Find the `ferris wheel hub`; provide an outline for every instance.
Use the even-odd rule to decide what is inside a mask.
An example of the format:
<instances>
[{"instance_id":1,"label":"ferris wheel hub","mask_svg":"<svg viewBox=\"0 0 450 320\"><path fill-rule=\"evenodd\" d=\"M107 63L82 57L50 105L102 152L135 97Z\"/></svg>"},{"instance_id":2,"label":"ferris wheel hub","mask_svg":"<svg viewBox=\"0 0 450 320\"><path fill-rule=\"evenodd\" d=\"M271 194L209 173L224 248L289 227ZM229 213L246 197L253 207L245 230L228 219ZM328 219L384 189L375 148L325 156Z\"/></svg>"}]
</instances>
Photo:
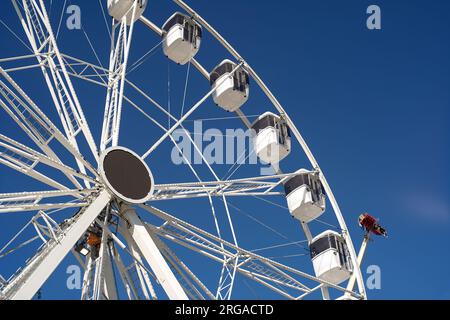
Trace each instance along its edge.
<instances>
[{"instance_id":1,"label":"ferris wheel hub","mask_svg":"<svg viewBox=\"0 0 450 320\"><path fill-rule=\"evenodd\" d=\"M101 154L99 172L102 179L106 187L112 195L125 202L136 204L144 203L150 199L153 193L154 187L154 180L151 172L147 165L141 157L129 149L122 147L113 147L106 150Z\"/></svg>"}]
</instances>

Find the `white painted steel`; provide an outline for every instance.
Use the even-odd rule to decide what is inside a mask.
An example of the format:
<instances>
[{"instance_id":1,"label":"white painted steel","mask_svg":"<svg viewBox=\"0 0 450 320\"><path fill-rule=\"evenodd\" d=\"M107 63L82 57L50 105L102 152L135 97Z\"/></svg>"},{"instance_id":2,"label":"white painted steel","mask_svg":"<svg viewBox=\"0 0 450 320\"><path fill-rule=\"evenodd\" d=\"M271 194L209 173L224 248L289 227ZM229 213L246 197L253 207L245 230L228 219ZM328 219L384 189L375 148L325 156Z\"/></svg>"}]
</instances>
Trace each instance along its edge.
<instances>
[{"instance_id":1,"label":"white painted steel","mask_svg":"<svg viewBox=\"0 0 450 320\"><path fill-rule=\"evenodd\" d=\"M133 239L145 258L163 288L170 299L181 300L187 300L188 298L186 294L174 275L146 228L145 225L130 205L122 205L121 209L121 213L126 220L130 223L129 230Z\"/></svg>"},{"instance_id":2,"label":"white painted steel","mask_svg":"<svg viewBox=\"0 0 450 320\"><path fill-rule=\"evenodd\" d=\"M237 60L233 71L217 80L212 89L179 120L174 117L140 89L126 79L126 69L134 22L138 19L161 36L162 31L142 14L148 2L128 0L108 0L109 13L117 20L113 25L118 34L113 37L109 70L59 53L43 0L25 0L19 5L17 0L12 0L34 52L33 57L38 59L39 64L0 70L7 82L2 82L0 104L13 119L38 145L44 151L44 155L5 137L0 144L14 154L0 156L1 163L61 190L48 192L0 194L0 209L10 212L26 209L45 209L85 206L62 233L53 230L53 220L42 211L44 225L34 224L39 235L47 243L16 277L2 283L0 298L31 298L94 220L106 204L113 200L114 205L121 205L120 218L122 226L127 225L133 260L142 254L170 299L204 298L204 293L210 298L215 297L190 270L158 237L163 237L223 264L222 273L216 297L230 300L236 271L287 298L300 299L320 289L325 299L329 298L328 288L339 290L349 297L366 298L359 267L360 259L356 260L353 246L337 203L321 170L298 130L274 96L246 61L201 17L181 0L174 0L216 38ZM342 237L348 248L355 272L346 289L336 285L345 276L325 276L339 262L323 255L312 260L317 278L243 249L238 246L226 198L230 196L258 196L281 195L274 190L290 175L282 175L279 167L274 181L254 178L221 181L207 163L217 181L203 183L191 166L199 182L155 186L156 192L144 200L166 200L208 196L213 211L212 196L219 196L223 199L234 243L225 242L220 236L216 237L153 208L149 210L159 217L167 220L162 227L154 228L142 222L132 207L120 203L123 199L113 192L104 190L93 201L89 197L107 184L84 158L79 152L76 137L82 131L97 161L98 154L75 92L70 81L71 76L108 87L100 150L105 150L108 145L117 147L123 98L137 108L135 103L124 95L125 82L176 122L164 134L142 157L147 158L168 136L174 142L171 134L210 96L226 110L236 112L248 128L251 124L239 108L248 100L248 86L242 97L229 90L234 82L231 76L240 68L247 71L271 101L293 132L322 181L343 233ZM96 295L88 298L118 298L113 287L115 279L112 263L117 263L119 271L130 298L138 298L135 286L120 258L111 245L113 240L123 250L128 250L108 227L109 221L105 220L103 227L100 267L94 275L93 260L87 257L85 280L93 276ZM30 69L41 68L67 136L62 135L7 73ZM301 225L309 241L313 240L307 224L323 212L324 202L314 207L307 190L301 187L288 197L288 206L292 214L302 221ZM180 64L189 61L209 80L209 73L193 58L199 48L179 47L180 30L178 25L165 39L164 52ZM276 130L263 130L255 147L261 158L277 164L274 153L279 153L278 159L284 158L289 152L290 146L276 146ZM64 173L75 186L96 184L99 189L73 190L39 173L34 168L40 162ZM48 145L50 139L56 139L74 156L80 169L80 173L64 165ZM147 299L156 297L142 261L135 264L142 287ZM59 196L70 196L79 199L77 203L50 204L41 201ZM299 276L320 284L310 289L293 276ZM20 116L23 109L34 119L33 124ZM359 294L352 292L355 279L358 283ZM38 133L43 127L46 139ZM324 261L328 263L328 271L322 267ZM88 176L84 167L96 176ZM288 290L299 290L297 296ZM88 75L85 70L91 70L94 74ZM84 284L83 290L90 288ZM47 49L55 47L54 52ZM279 150L268 153L274 148Z\"/></svg>"},{"instance_id":3,"label":"white painted steel","mask_svg":"<svg viewBox=\"0 0 450 320\"><path fill-rule=\"evenodd\" d=\"M78 240L103 209L107 205L112 198L107 191L101 191L88 207L80 212L74 219L57 241L51 239L46 246L39 252L35 256L18 276L8 283L8 284L2 292L8 299L21 300L26 300L31 299L34 295L41 287L47 279L70 251Z\"/></svg>"},{"instance_id":4,"label":"white painted steel","mask_svg":"<svg viewBox=\"0 0 450 320\"><path fill-rule=\"evenodd\" d=\"M181 0L173 0L174 2L191 15L201 24L203 28L210 32L230 53L236 60L243 62L245 68L253 79L263 91L281 115L285 117L286 122L304 151L314 169L319 170L319 175L329 200L332 206L344 238L348 247L351 258L354 263L357 261L356 253L347 227L341 211L330 186L324 174L303 137L300 133L295 124L286 112L282 105L254 70L230 44L204 19L194 10ZM354 270L357 281L359 293L366 299L366 294L363 277L360 269L358 266L354 265Z\"/></svg>"}]
</instances>

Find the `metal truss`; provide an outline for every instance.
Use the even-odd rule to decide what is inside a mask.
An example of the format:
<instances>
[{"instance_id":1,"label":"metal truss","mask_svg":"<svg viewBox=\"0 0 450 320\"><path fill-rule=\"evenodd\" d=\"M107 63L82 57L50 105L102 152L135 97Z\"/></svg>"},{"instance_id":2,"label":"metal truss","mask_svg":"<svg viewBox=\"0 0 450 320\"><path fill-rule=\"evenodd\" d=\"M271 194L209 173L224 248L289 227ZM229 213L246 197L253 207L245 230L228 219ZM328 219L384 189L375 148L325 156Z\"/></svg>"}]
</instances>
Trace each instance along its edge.
<instances>
[{"instance_id":1,"label":"metal truss","mask_svg":"<svg viewBox=\"0 0 450 320\"><path fill-rule=\"evenodd\" d=\"M10 193L0 194L0 213L7 213L27 211L31 211L77 207L83 207L89 205L89 201L84 201L84 198L99 190L93 189L80 190L77 189L73 190L50 191L32 192ZM69 196L73 198L70 202L66 201L61 203L47 203L46 200L59 197L65 197ZM75 202L74 200L80 200Z\"/></svg>"},{"instance_id":2,"label":"metal truss","mask_svg":"<svg viewBox=\"0 0 450 320\"><path fill-rule=\"evenodd\" d=\"M282 180L294 175L295 173L287 174L239 179L222 181L186 183L170 184L163 184L155 185L155 192L152 200L164 200L190 198L201 197L216 196L220 197L225 196L258 196L283 195L283 192L275 191L271 191L276 187L280 185Z\"/></svg>"},{"instance_id":3,"label":"metal truss","mask_svg":"<svg viewBox=\"0 0 450 320\"><path fill-rule=\"evenodd\" d=\"M232 265L238 260L236 271L243 275L267 287L277 293L289 299L301 299L314 292L324 286L328 286L356 297L361 298L360 296L342 287L335 285L311 275L300 271L236 246L224 240L154 207L146 205L139 206L144 209L165 221L159 228L150 224L146 224L148 228L161 237L183 246L207 257L217 262ZM306 285L304 281L315 282L317 286L311 287Z\"/></svg>"},{"instance_id":4,"label":"metal truss","mask_svg":"<svg viewBox=\"0 0 450 320\"><path fill-rule=\"evenodd\" d=\"M220 179L190 136L188 136L215 180L203 181L192 165L187 165L198 181L155 185L151 202L192 198L208 198L217 234L205 231L148 204L141 204L140 208L162 220L161 226L144 222L133 207L123 202L105 187L98 174L97 163L90 164L79 150L79 136L83 135L96 163L100 152L110 147L118 145L123 101L127 102L164 132L143 154L142 159L146 159L168 139L180 150L172 136L175 129L183 127L184 121L203 105L216 88L210 90L178 119L135 84L126 79L128 60L133 34L138 1L131 6L132 18L128 26L126 16L120 22L112 19L112 28L109 69L60 53L43 0L11 0L34 54L0 59L0 106L8 115L37 146L36 150L0 133L0 163L49 187L54 190L7 193L0 194L0 214L33 211L37 212L22 230L0 250L0 258L9 254L38 239L43 242L34 256L26 260L26 265L6 280L0 276L0 299L31 299L70 251L84 269L81 298L85 300L118 299L120 295L117 289L116 275L120 276L128 299L158 299L154 285L160 285L169 299L231 299L237 273L288 299L302 299L321 290L324 298L329 298L328 288L332 288L349 298L366 299L365 291L359 267L363 254L357 259L344 219L331 190L318 164L300 133L279 102L251 67L212 26L181 0L173 0L218 40L238 62L231 74L242 68L246 70L284 118L310 161L313 171L319 175L332 206L349 249L355 272L345 288L325 281L307 273L242 248L238 243L227 201L227 197L264 197L284 195L280 188L283 182L296 173L284 174L279 167L274 167L275 175L237 179ZM98 148L86 120L71 78L76 78L107 88L101 139ZM40 68L63 128L63 134L12 77L11 73L33 69ZM179 245L218 263L221 269L217 287L211 291L168 244ZM126 84L174 122L169 128L161 124L124 94ZM224 202L227 224L231 231L232 241L224 240L214 204L216 198ZM62 161L51 146L56 142L72 155L79 170L74 169ZM32 226L37 234L6 252L25 228ZM153 22L142 16L138 20L159 35L163 32ZM193 58L190 63L209 81L209 72ZM68 181L60 181L45 173L44 168L62 173ZM73 211L72 217L59 223L53 213ZM246 126L250 128L250 122L242 111L235 112ZM308 224L300 223L308 241L312 239ZM75 250L81 243L89 252L84 258ZM98 244L87 243L86 238L94 233L98 238ZM131 264L124 264L123 254L131 256ZM359 292L352 291L356 282ZM9 63L17 64L6 68Z\"/></svg>"},{"instance_id":5,"label":"metal truss","mask_svg":"<svg viewBox=\"0 0 450 320\"><path fill-rule=\"evenodd\" d=\"M163 255L171 268L180 284L190 299L197 300L211 299L215 299L215 297L211 292L202 282L178 257L173 251L152 232L150 228L146 228L152 236L152 238Z\"/></svg>"},{"instance_id":6,"label":"metal truss","mask_svg":"<svg viewBox=\"0 0 450 320\"><path fill-rule=\"evenodd\" d=\"M20 5L17 0L11 0L20 19L21 23L29 42L40 65L44 77L68 140L78 152L78 143L76 139L79 134L83 134L88 144L95 159L99 158L96 145L86 120L80 103L70 78L67 72L64 61L57 44L43 0L22 0ZM81 172L85 174L85 163L76 159ZM85 186L89 187L87 181Z\"/></svg>"},{"instance_id":7,"label":"metal truss","mask_svg":"<svg viewBox=\"0 0 450 320\"><path fill-rule=\"evenodd\" d=\"M126 205L121 207L121 213L124 219L128 222L126 227L123 229L128 231L145 259L150 266L154 274L170 299L183 300L189 299L188 297L168 265L151 236L147 230L144 223L137 215L133 207Z\"/></svg>"},{"instance_id":8,"label":"metal truss","mask_svg":"<svg viewBox=\"0 0 450 320\"><path fill-rule=\"evenodd\" d=\"M45 244L17 275L11 279L1 292L8 299L13 299L26 300L31 299L47 279L53 272L62 260L72 249L75 244L89 226L95 219L112 198L107 191L100 191L90 203L87 207L82 209L79 213L70 220L65 223L65 227L56 239L50 239Z\"/></svg>"},{"instance_id":9,"label":"metal truss","mask_svg":"<svg viewBox=\"0 0 450 320\"><path fill-rule=\"evenodd\" d=\"M121 117L124 89L127 66L129 54L132 38L136 13L139 5L135 0L130 9L132 16L130 26L127 25L127 14L119 21L113 20L111 43L111 48L109 68L109 73L108 88L106 100L100 147L101 150L105 150L109 146L117 146L118 143Z\"/></svg>"},{"instance_id":10,"label":"metal truss","mask_svg":"<svg viewBox=\"0 0 450 320\"><path fill-rule=\"evenodd\" d=\"M23 90L11 77L4 69L0 67L0 73L6 82L0 80L0 105L6 112L21 128L39 147L45 154L54 160L58 161L59 159L52 150L49 145L52 140L57 140L68 151L73 155L77 162L81 164L91 172L96 175L96 171L85 159L78 150L59 130L41 110L29 97ZM83 175L87 172L82 170Z\"/></svg>"},{"instance_id":11,"label":"metal truss","mask_svg":"<svg viewBox=\"0 0 450 320\"><path fill-rule=\"evenodd\" d=\"M40 164L48 166L65 174L76 188L82 189L83 188L77 178L87 181L93 184L98 184L98 181L85 174L83 174L65 165L59 160L55 160L24 145L4 135L0 134L0 162L14 169L33 177L33 173L36 174L37 172L34 168ZM39 179L36 175L38 179L59 189L64 188L62 185L39 173Z\"/></svg>"}]
</instances>

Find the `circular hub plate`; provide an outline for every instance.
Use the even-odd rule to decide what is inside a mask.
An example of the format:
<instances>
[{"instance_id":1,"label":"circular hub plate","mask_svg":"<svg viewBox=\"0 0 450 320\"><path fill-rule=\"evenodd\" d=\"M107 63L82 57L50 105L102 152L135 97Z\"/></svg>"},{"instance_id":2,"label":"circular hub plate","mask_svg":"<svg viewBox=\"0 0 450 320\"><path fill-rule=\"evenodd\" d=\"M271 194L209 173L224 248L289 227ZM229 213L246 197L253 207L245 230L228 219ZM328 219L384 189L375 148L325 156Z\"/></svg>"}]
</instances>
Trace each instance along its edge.
<instances>
[{"instance_id":1,"label":"circular hub plate","mask_svg":"<svg viewBox=\"0 0 450 320\"><path fill-rule=\"evenodd\" d=\"M153 193L154 183L152 174L145 162L135 153L128 149L120 147L115 147L105 150L100 159L100 174L108 189L116 196L122 200L129 203L143 203L150 199Z\"/></svg>"}]
</instances>

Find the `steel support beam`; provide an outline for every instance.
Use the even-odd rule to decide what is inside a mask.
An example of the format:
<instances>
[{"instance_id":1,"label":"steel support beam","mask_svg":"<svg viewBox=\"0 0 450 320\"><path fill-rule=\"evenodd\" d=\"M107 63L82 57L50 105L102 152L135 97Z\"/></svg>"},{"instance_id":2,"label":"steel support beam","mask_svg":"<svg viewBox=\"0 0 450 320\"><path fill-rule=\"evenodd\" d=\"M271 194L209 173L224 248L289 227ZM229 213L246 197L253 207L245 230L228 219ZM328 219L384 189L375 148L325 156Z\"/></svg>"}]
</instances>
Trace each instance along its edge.
<instances>
[{"instance_id":1,"label":"steel support beam","mask_svg":"<svg viewBox=\"0 0 450 320\"><path fill-rule=\"evenodd\" d=\"M70 225L62 232L57 240L49 240L43 248L16 277L11 280L2 292L7 299L20 300L28 300L32 298L58 266L64 258L71 250L78 240L85 232L90 225L97 217L106 205L110 202L111 198L110 194L104 190L95 198L89 206L75 217Z\"/></svg>"},{"instance_id":2,"label":"steel support beam","mask_svg":"<svg viewBox=\"0 0 450 320\"><path fill-rule=\"evenodd\" d=\"M146 226L138 216L134 208L124 204L121 208L121 214L128 223L128 229L130 232L133 239L155 275L161 285L170 299L177 300L188 300L188 298L182 287L177 280L154 241L148 232Z\"/></svg>"}]
</instances>

